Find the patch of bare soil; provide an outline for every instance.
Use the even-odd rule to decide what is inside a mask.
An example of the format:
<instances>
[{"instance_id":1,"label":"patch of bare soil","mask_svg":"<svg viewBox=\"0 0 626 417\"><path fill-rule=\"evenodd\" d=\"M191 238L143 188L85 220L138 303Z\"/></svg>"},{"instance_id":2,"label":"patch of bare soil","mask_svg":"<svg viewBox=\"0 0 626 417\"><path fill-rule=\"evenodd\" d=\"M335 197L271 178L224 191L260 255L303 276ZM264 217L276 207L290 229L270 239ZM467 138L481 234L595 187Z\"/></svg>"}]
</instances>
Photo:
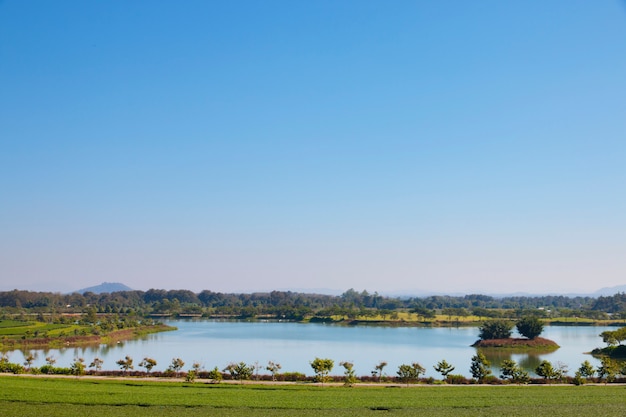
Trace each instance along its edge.
<instances>
[{"instance_id":1,"label":"patch of bare soil","mask_svg":"<svg viewBox=\"0 0 626 417\"><path fill-rule=\"evenodd\" d=\"M492 348L551 348L555 349L559 347L557 343L549 339L538 337L533 339L519 338L495 339L479 340L472 345L473 347Z\"/></svg>"}]
</instances>

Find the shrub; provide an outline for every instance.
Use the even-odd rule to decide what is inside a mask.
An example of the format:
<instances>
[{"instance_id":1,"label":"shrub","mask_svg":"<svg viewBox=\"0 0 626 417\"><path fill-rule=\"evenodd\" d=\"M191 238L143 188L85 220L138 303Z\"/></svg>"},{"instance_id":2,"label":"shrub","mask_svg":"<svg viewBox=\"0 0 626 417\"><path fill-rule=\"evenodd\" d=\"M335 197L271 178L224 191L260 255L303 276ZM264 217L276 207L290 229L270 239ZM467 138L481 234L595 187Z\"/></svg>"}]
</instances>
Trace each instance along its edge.
<instances>
[{"instance_id":1,"label":"shrub","mask_svg":"<svg viewBox=\"0 0 626 417\"><path fill-rule=\"evenodd\" d=\"M291 381L295 382L300 381L306 381L307 379L306 375L302 373L298 372L286 372L279 375L277 375L277 379L283 381Z\"/></svg>"},{"instance_id":2,"label":"shrub","mask_svg":"<svg viewBox=\"0 0 626 417\"><path fill-rule=\"evenodd\" d=\"M470 380L465 377L465 376L457 374L448 374L445 379L446 383L450 384L465 385L470 383Z\"/></svg>"}]
</instances>

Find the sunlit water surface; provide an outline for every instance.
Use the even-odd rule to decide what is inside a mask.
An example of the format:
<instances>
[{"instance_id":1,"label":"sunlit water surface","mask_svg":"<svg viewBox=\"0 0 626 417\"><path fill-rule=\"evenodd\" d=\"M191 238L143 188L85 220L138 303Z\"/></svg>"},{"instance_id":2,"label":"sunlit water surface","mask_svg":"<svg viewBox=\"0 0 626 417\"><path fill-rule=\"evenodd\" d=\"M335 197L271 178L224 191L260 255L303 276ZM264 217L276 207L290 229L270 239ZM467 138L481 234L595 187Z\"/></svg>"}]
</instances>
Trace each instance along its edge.
<instances>
[{"instance_id":1,"label":"sunlit water surface","mask_svg":"<svg viewBox=\"0 0 626 417\"><path fill-rule=\"evenodd\" d=\"M345 326L322 324L306 324L283 322L247 322L200 320L179 320L167 322L179 330L150 335L138 340L127 341L112 345L31 351L37 356L34 366L44 365L46 357L53 356L57 361L55 366L69 366L74 359L81 356L89 364L96 356L104 360L103 369L119 369L115 362L129 355L134 359L135 369L141 369L136 365L145 357L154 358L158 364L153 370L165 370L175 357L183 358L186 370L196 361L206 369L223 368L230 362L244 362L265 367L269 361L280 362L283 372L299 372L309 375L314 374L309 363L316 357L335 359L334 374L340 375L339 361L353 362L357 375L370 375L376 364L383 361L388 363L384 373L394 376L399 364L417 362L426 368L426 376L442 378L432 367L443 358L456 367L453 373L469 376L471 357L477 352L470 345L478 339L478 328L400 328L365 326ZM596 367L600 361L585 353L604 345L599 335L602 331L616 329L608 327L546 326L542 336L557 342L561 347L552 353L488 355L497 376L500 361L511 358L531 372L543 358L550 361L555 365L560 363L568 366L570 376L587 359ZM9 353L11 362L24 362L24 352L14 351Z\"/></svg>"}]
</instances>

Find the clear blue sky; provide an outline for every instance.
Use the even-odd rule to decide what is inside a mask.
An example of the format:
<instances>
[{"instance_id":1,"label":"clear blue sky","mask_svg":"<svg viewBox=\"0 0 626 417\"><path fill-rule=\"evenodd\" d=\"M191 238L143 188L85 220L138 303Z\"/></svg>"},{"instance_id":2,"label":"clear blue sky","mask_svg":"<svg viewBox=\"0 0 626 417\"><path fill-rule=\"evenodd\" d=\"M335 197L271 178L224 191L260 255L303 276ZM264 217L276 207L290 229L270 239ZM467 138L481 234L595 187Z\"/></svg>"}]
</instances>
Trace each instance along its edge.
<instances>
[{"instance_id":1,"label":"clear blue sky","mask_svg":"<svg viewBox=\"0 0 626 417\"><path fill-rule=\"evenodd\" d=\"M106 282L122 282L136 289L162 288L240 292L279 289L458 292L574 292L626 284L626 2L605 0L457 1L303 1L30 1L0 0L0 290L21 289L67 291Z\"/></svg>"}]
</instances>

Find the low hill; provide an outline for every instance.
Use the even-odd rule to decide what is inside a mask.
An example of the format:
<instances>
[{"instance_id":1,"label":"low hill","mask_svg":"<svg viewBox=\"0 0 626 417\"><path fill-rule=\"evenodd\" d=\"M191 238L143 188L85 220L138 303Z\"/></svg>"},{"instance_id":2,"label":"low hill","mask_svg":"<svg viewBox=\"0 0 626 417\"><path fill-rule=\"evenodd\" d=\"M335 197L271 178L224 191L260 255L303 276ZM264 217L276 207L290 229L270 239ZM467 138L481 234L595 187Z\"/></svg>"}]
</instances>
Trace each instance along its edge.
<instances>
[{"instance_id":1,"label":"low hill","mask_svg":"<svg viewBox=\"0 0 626 417\"><path fill-rule=\"evenodd\" d=\"M96 294L117 292L122 291L131 291L133 289L121 283L111 283L105 282L99 285L90 287L75 291L77 293L83 294L87 292L91 292Z\"/></svg>"}]
</instances>

